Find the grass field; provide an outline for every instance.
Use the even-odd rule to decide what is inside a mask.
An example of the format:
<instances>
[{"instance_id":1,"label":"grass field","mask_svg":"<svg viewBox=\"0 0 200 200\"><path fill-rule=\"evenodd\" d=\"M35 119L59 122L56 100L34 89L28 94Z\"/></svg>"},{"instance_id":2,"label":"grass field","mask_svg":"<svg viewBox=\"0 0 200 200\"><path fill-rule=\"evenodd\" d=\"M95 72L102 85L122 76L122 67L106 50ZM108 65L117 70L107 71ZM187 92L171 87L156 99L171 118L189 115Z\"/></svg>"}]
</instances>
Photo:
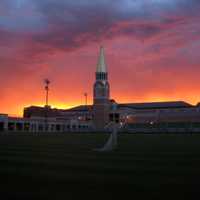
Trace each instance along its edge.
<instances>
[{"instance_id":1,"label":"grass field","mask_svg":"<svg viewBox=\"0 0 200 200\"><path fill-rule=\"evenodd\" d=\"M124 134L119 136L119 148L113 152L103 153L92 151L93 148L100 147L106 140L109 135L101 134L67 134L69 135L29 136L22 135L16 136L12 135L0 136L0 199L45 199L117 199L191 199L195 194L199 196L200 176L200 135L129 135Z\"/></svg>"}]
</instances>

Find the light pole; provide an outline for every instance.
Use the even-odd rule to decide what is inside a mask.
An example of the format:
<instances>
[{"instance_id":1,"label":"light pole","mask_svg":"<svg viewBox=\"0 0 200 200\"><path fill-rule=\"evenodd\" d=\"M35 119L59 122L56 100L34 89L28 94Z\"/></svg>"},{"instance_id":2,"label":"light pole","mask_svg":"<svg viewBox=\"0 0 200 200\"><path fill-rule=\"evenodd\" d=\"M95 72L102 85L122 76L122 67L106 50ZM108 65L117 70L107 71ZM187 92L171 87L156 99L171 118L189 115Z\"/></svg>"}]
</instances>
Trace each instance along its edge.
<instances>
[{"instance_id":1,"label":"light pole","mask_svg":"<svg viewBox=\"0 0 200 200\"><path fill-rule=\"evenodd\" d=\"M48 103L49 97L49 85L50 83L49 79L46 79L44 80L45 84L46 98L46 105L44 106L48 107L48 105L49 101Z\"/></svg>"},{"instance_id":2,"label":"light pole","mask_svg":"<svg viewBox=\"0 0 200 200\"><path fill-rule=\"evenodd\" d=\"M50 82L49 79L45 79L44 81L45 85L46 96L45 109L45 131L48 131L48 116L49 102L49 86Z\"/></svg>"},{"instance_id":3,"label":"light pole","mask_svg":"<svg viewBox=\"0 0 200 200\"><path fill-rule=\"evenodd\" d=\"M86 119L84 119L86 122L87 118L87 99L88 95L86 91L84 94L85 100L85 114L84 118Z\"/></svg>"},{"instance_id":4,"label":"light pole","mask_svg":"<svg viewBox=\"0 0 200 200\"><path fill-rule=\"evenodd\" d=\"M87 106L87 100L88 94L86 93L84 93L85 99L85 106Z\"/></svg>"}]
</instances>

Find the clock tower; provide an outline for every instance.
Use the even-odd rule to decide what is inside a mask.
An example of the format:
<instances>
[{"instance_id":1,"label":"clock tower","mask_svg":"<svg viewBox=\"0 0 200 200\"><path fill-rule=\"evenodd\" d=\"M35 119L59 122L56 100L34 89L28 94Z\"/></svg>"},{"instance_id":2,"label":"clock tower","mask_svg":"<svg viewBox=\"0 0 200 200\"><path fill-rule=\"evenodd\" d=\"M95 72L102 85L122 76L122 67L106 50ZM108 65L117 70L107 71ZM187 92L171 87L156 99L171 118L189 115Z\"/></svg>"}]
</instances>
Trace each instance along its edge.
<instances>
[{"instance_id":1,"label":"clock tower","mask_svg":"<svg viewBox=\"0 0 200 200\"><path fill-rule=\"evenodd\" d=\"M109 102L110 94L110 88L108 80L107 66L106 65L104 52L104 48L102 47L100 47L100 53L97 65L96 74L96 80L94 85L93 102L93 117L94 125L96 130L103 130L105 127L109 122L110 100Z\"/></svg>"}]
</instances>

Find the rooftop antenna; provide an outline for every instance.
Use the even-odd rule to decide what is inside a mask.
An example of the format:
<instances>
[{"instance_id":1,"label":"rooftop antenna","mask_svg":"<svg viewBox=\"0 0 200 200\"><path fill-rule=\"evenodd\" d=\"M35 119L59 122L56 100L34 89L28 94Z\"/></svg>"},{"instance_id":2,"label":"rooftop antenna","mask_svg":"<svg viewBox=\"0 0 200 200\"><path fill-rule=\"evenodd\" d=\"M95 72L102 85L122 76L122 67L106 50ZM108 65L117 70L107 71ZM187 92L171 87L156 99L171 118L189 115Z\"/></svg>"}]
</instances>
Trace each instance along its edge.
<instances>
[{"instance_id":1,"label":"rooftop antenna","mask_svg":"<svg viewBox=\"0 0 200 200\"><path fill-rule=\"evenodd\" d=\"M49 88L50 80L49 79L45 79L44 81L45 85L46 97L46 102L45 107L48 107L49 103Z\"/></svg>"}]
</instances>

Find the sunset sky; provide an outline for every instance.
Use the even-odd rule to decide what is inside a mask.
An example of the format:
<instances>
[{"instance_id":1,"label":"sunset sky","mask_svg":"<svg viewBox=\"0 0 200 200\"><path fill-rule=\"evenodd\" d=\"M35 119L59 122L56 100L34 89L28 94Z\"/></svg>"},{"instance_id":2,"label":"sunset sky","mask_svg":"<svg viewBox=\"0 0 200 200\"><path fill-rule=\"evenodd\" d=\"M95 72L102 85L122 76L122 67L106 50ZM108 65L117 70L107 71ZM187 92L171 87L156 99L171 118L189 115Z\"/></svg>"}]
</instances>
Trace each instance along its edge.
<instances>
[{"instance_id":1,"label":"sunset sky","mask_svg":"<svg viewBox=\"0 0 200 200\"><path fill-rule=\"evenodd\" d=\"M194 0L76 0L0 0L0 113L7 113L11 115L21 115L24 106L35 105L44 105L45 99L43 80L47 77L52 81L50 88L50 103L53 107L66 108L84 103L84 92L88 92L89 103L92 103L92 89L99 50L99 46L103 45L105 49L111 87L111 96L118 102L137 102L183 100L195 104L200 101L200 0Z\"/></svg>"}]
</instances>

